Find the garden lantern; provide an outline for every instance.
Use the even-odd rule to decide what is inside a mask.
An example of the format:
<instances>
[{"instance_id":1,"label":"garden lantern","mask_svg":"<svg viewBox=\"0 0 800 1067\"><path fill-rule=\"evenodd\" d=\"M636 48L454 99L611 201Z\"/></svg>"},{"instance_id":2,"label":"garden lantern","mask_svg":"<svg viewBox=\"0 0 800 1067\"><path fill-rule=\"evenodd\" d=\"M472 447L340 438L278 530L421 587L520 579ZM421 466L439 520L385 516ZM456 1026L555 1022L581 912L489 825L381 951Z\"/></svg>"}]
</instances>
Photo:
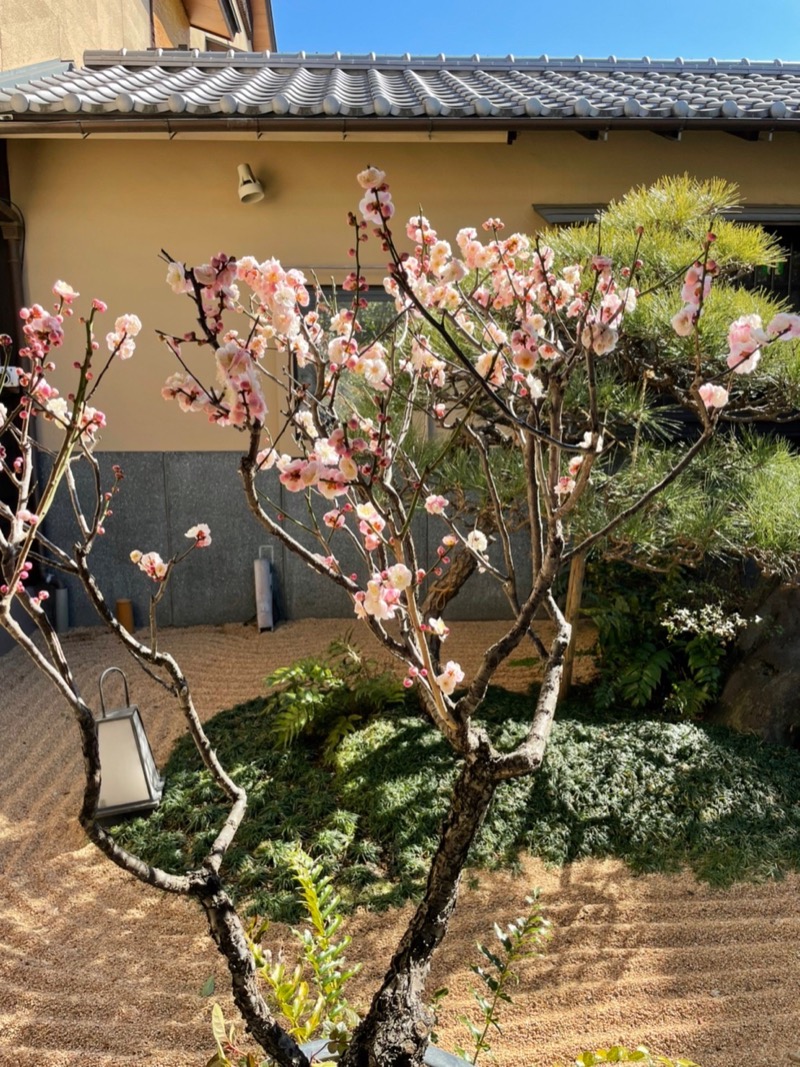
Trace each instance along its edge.
<instances>
[{"instance_id":1,"label":"garden lantern","mask_svg":"<svg viewBox=\"0 0 800 1067\"><path fill-rule=\"evenodd\" d=\"M105 818L114 815L154 810L160 802L163 789L163 780L158 772L137 705L130 706L127 678L121 668L111 667L102 672L99 684L101 708L101 715L96 721L98 736L102 779L97 811L98 817ZM121 674L124 685L125 707L106 710L104 683L111 673Z\"/></svg>"}]
</instances>

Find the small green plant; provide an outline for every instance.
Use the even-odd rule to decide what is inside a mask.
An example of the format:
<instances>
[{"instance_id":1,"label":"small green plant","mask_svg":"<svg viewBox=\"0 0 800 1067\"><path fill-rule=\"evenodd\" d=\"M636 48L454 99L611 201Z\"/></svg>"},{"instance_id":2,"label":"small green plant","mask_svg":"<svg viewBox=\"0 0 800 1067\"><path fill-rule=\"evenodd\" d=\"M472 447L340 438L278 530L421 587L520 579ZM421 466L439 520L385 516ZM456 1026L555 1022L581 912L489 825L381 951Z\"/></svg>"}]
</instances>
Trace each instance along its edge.
<instances>
[{"instance_id":1,"label":"small green plant","mask_svg":"<svg viewBox=\"0 0 800 1067\"><path fill-rule=\"evenodd\" d=\"M323 739L323 758L328 763L341 741L366 720L404 702L406 694L395 673L383 668L374 660L365 656L351 641L349 632L344 638L333 640L323 658L304 658L289 666L278 668L265 679L267 685L275 689L268 697L264 710L272 716L270 732L276 749L287 749L302 735Z\"/></svg>"},{"instance_id":2,"label":"small green plant","mask_svg":"<svg viewBox=\"0 0 800 1067\"><path fill-rule=\"evenodd\" d=\"M601 1048L593 1051L584 1051L574 1061L575 1067L596 1067L600 1064L617 1063L635 1063L645 1067L699 1067L692 1060L684 1058L671 1059L663 1055L651 1054L645 1046L639 1046L634 1049L629 1049L624 1046L615 1046L605 1049Z\"/></svg>"},{"instance_id":3,"label":"small green plant","mask_svg":"<svg viewBox=\"0 0 800 1067\"><path fill-rule=\"evenodd\" d=\"M344 1027L348 1031L358 1022L358 1015L349 1005L344 994L345 986L361 969L361 963L346 969L344 954L352 940L347 934L336 940L342 922L341 897L333 890L331 877L323 873L322 864L313 861L306 853L299 850L292 857L292 869L299 888L299 894L311 924L300 931L293 931L301 941L303 958L323 1002L324 1014L322 1032L327 1036L332 1029Z\"/></svg>"},{"instance_id":4,"label":"small green plant","mask_svg":"<svg viewBox=\"0 0 800 1067\"><path fill-rule=\"evenodd\" d=\"M237 1033L233 1024L227 1026L221 1006L216 1002L212 1007L211 1022L212 1032L216 1045L216 1050L214 1054L207 1062L206 1067L253 1067L264 1067L269 1061L262 1061L251 1052L245 1052L237 1046Z\"/></svg>"},{"instance_id":5,"label":"small green plant","mask_svg":"<svg viewBox=\"0 0 800 1067\"><path fill-rule=\"evenodd\" d=\"M539 901L539 889L524 899L528 909L527 914L510 923L503 930L496 922L493 929L500 948L489 948L480 943L476 946L486 962L472 965L471 970L481 980L482 988L472 988L472 995L480 1011L480 1020L477 1024L464 1015L459 1018L467 1027L474 1042L471 1053L457 1048L456 1053L475 1065L481 1053L492 1051L488 1038L491 1029L502 1035L499 1019L502 1003L513 1003L509 988L519 982L515 967L522 961L541 954L542 947L550 933L550 922L542 916Z\"/></svg>"},{"instance_id":6,"label":"small green plant","mask_svg":"<svg viewBox=\"0 0 800 1067\"><path fill-rule=\"evenodd\" d=\"M344 954L351 941L350 936L336 937L342 922L341 899L333 890L330 877L323 874L322 866L298 848L288 859L297 887L297 892L310 924L291 931L301 944L301 958L290 971L281 957L276 959L269 950L262 950L259 943L269 927L268 919L254 925L250 934L250 946L258 975L264 984L265 996L274 1014L283 1020L286 1031L302 1045L320 1034L327 1039L329 1045L341 1051L346 1046L351 1031L360 1018L344 996L345 985L362 969L360 964L347 968ZM256 1061L250 1053L244 1053L237 1047L234 1027L227 1028L222 1010L217 1003L212 1009L212 1030L218 1049L206 1067L262 1067L272 1061Z\"/></svg>"}]
</instances>

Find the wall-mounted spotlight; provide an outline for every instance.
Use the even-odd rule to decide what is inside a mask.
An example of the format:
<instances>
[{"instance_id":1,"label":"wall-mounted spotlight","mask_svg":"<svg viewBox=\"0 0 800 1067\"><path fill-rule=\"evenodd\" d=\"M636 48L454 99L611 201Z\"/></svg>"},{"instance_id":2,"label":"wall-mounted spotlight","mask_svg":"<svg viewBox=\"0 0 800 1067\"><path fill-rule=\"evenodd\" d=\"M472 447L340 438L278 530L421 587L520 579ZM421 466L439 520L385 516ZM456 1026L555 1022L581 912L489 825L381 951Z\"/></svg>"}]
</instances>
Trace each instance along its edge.
<instances>
[{"instance_id":1,"label":"wall-mounted spotlight","mask_svg":"<svg viewBox=\"0 0 800 1067\"><path fill-rule=\"evenodd\" d=\"M238 191L239 198L244 204L255 203L263 199L265 194L262 185L254 175L248 164L239 164L238 169L239 180Z\"/></svg>"}]
</instances>

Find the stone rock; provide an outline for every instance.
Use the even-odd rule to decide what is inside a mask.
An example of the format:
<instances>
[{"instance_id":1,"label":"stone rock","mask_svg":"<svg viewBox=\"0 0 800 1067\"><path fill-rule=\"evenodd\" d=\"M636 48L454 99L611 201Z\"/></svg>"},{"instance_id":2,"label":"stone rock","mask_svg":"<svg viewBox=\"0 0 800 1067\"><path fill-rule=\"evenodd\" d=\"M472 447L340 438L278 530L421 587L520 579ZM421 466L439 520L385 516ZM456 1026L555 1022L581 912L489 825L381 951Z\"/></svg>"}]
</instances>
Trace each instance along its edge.
<instances>
[{"instance_id":1,"label":"stone rock","mask_svg":"<svg viewBox=\"0 0 800 1067\"><path fill-rule=\"evenodd\" d=\"M758 609L759 621L750 625L741 636L738 645L742 658L729 677L711 720L742 732L755 733L766 741L800 748L800 588L792 586L779 586Z\"/></svg>"}]
</instances>

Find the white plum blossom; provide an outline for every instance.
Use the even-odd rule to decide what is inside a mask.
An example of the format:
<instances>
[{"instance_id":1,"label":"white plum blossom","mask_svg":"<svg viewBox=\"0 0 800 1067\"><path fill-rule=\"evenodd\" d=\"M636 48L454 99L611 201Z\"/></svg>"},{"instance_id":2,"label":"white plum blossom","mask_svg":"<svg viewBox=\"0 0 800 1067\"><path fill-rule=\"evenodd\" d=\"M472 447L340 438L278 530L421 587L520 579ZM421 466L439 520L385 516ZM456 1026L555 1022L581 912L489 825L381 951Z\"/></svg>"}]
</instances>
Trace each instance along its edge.
<instances>
[{"instance_id":1,"label":"white plum blossom","mask_svg":"<svg viewBox=\"0 0 800 1067\"><path fill-rule=\"evenodd\" d=\"M166 281L174 293L179 294L190 292L192 289L191 279L187 278L184 264L177 262L169 262L167 270Z\"/></svg>"},{"instance_id":2,"label":"white plum blossom","mask_svg":"<svg viewBox=\"0 0 800 1067\"><path fill-rule=\"evenodd\" d=\"M683 307L672 317L671 322L674 331L678 336L685 337L691 335L696 319L697 313L697 309L694 305L688 304Z\"/></svg>"},{"instance_id":3,"label":"white plum blossom","mask_svg":"<svg viewBox=\"0 0 800 1067\"><path fill-rule=\"evenodd\" d=\"M541 380L529 373L526 378L526 383L531 399L536 400L541 399L545 394L544 388Z\"/></svg>"},{"instance_id":4,"label":"white plum blossom","mask_svg":"<svg viewBox=\"0 0 800 1067\"><path fill-rule=\"evenodd\" d=\"M411 585L412 579L412 574L409 568L401 562L388 568L386 575L386 579L390 586L395 589L401 591L406 589Z\"/></svg>"},{"instance_id":5,"label":"white plum blossom","mask_svg":"<svg viewBox=\"0 0 800 1067\"><path fill-rule=\"evenodd\" d=\"M140 571L141 570L155 581L163 581L166 577L169 567L156 552L142 553L137 550L133 550L130 554L131 561L139 566Z\"/></svg>"},{"instance_id":6,"label":"white plum blossom","mask_svg":"<svg viewBox=\"0 0 800 1067\"><path fill-rule=\"evenodd\" d=\"M448 661L441 673L435 676L436 683L442 692L448 696L452 695L455 688L464 678L464 672L458 663L453 661Z\"/></svg>"},{"instance_id":7,"label":"white plum blossom","mask_svg":"<svg viewBox=\"0 0 800 1067\"><path fill-rule=\"evenodd\" d=\"M197 547L208 547L212 541L209 528L207 524L201 523L192 527L186 532L185 536L190 539L194 539Z\"/></svg>"},{"instance_id":8,"label":"white plum blossom","mask_svg":"<svg viewBox=\"0 0 800 1067\"><path fill-rule=\"evenodd\" d=\"M384 183L386 176L385 172L373 166L369 166L357 175L357 182L366 190L380 186Z\"/></svg>"},{"instance_id":9,"label":"white plum blossom","mask_svg":"<svg viewBox=\"0 0 800 1067\"><path fill-rule=\"evenodd\" d=\"M629 314L635 311L637 304L638 295L635 289L629 287L619 291L618 295L620 299L623 314Z\"/></svg>"},{"instance_id":10,"label":"white plum blossom","mask_svg":"<svg viewBox=\"0 0 800 1067\"><path fill-rule=\"evenodd\" d=\"M130 358L135 350L135 344L133 340L141 330L142 326L140 319L135 314L126 314L117 318L114 331L107 334L106 340L109 351L116 354L123 360Z\"/></svg>"},{"instance_id":11,"label":"white plum blossom","mask_svg":"<svg viewBox=\"0 0 800 1067\"><path fill-rule=\"evenodd\" d=\"M466 539L467 545L474 551L480 554L484 553L487 549L488 545L488 541L484 533L474 528L468 535Z\"/></svg>"}]
</instances>

